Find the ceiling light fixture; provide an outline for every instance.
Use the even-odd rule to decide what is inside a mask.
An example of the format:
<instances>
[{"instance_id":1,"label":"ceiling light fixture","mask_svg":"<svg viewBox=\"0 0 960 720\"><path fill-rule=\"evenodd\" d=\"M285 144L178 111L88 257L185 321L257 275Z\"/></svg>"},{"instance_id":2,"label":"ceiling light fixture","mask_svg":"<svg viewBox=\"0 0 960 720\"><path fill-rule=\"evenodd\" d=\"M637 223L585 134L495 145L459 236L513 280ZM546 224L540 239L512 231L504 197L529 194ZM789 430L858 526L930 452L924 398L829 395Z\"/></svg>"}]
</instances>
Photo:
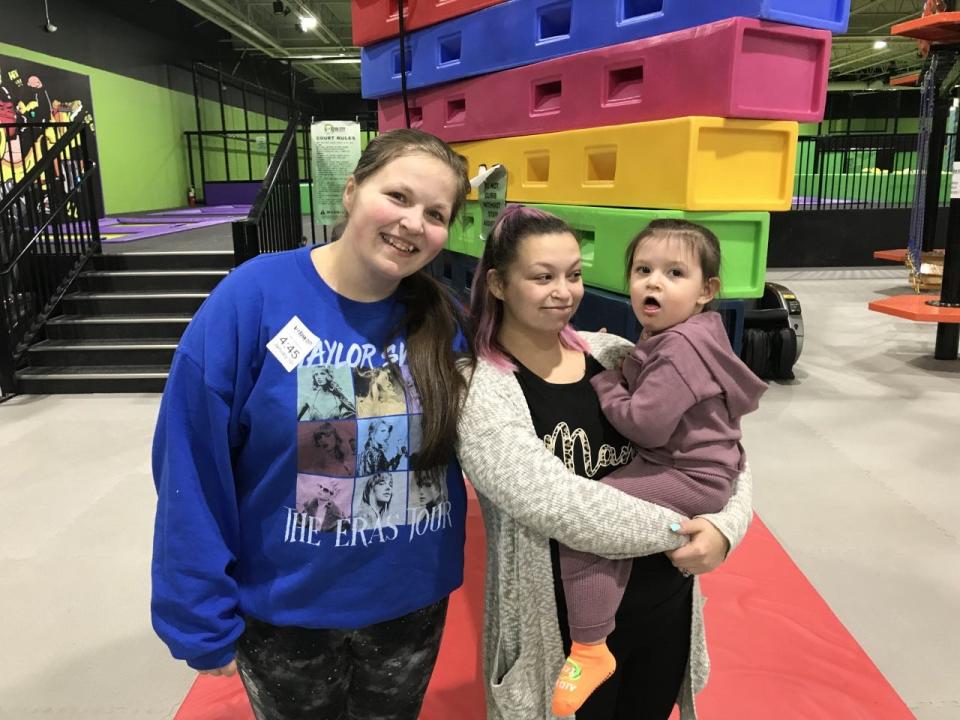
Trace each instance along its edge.
<instances>
[{"instance_id":1,"label":"ceiling light fixture","mask_svg":"<svg viewBox=\"0 0 960 720\"><path fill-rule=\"evenodd\" d=\"M346 63L351 62L355 63L360 61L360 57L356 55L347 56L343 53L336 54L324 53L313 53L311 54L294 54L287 56L289 59L300 60L308 60L334 62Z\"/></svg>"},{"instance_id":2,"label":"ceiling light fixture","mask_svg":"<svg viewBox=\"0 0 960 720\"><path fill-rule=\"evenodd\" d=\"M314 29L318 26L318 20L311 15L299 16L299 26L302 32L307 32Z\"/></svg>"},{"instance_id":3,"label":"ceiling light fixture","mask_svg":"<svg viewBox=\"0 0 960 720\"><path fill-rule=\"evenodd\" d=\"M878 50L882 50L888 48L888 43L884 40L876 40L873 44L873 49Z\"/></svg>"},{"instance_id":4,"label":"ceiling light fixture","mask_svg":"<svg viewBox=\"0 0 960 720\"><path fill-rule=\"evenodd\" d=\"M56 25L52 23L50 19L48 5L47 0L44 0L44 7L45 11L46 23L43 27L44 30L49 33L54 33L59 29Z\"/></svg>"}]
</instances>

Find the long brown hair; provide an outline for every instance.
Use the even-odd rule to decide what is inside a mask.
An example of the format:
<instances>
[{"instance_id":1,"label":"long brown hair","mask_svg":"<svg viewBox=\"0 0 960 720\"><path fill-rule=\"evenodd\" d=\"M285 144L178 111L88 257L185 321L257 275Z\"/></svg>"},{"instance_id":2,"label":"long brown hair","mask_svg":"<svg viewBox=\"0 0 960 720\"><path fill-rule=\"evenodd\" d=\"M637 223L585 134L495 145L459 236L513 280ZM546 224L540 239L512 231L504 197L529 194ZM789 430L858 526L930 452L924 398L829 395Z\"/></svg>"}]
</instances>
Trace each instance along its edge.
<instances>
[{"instance_id":1,"label":"long brown hair","mask_svg":"<svg viewBox=\"0 0 960 720\"><path fill-rule=\"evenodd\" d=\"M411 459L414 472L441 472L454 456L459 412L466 385L456 366L457 355L452 349L459 336L463 339L468 353L473 356L472 332L467 331L464 314L449 292L424 269L400 280L397 297L407 307L399 329L406 337L408 367L421 401L422 443L420 450ZM452 170L457 181L457 188L448 225L452 225L471 190L466 161L447 144L435 136L414 129L398 129L379 135L371 140L358 162L352 177L358 186L393 160L412 154L425 154L440 160Z\"/></svg>"}]
</instances>

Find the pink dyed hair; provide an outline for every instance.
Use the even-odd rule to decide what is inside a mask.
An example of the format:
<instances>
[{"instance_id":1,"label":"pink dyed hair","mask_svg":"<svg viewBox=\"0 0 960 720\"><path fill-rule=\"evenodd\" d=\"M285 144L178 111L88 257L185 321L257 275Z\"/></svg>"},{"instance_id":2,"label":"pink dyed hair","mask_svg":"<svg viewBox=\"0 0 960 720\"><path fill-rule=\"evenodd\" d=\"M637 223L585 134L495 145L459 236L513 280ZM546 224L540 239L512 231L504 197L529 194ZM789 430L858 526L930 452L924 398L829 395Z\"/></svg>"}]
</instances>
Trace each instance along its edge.
<instances>
[{"instance_id":1,"label":"pink dyed hair","mask_svg":"<svg viewBox=\"0 0 960 720\"><path fill-rule=\"evenodd\" d=\"M470 310L475 329L474 341L477 356L487 361L504 373L514 372L518 369L496 339L503 317L502 301L496 298L490 290L487 278L488 271L493 269L503 276L517 255L521 241L527 236L535 234L574 233L571 227L563 220L541 210L518 204L510 204L499 214L487 239L482 257L476 269L472 284ZM567 348L588 352L589 348L569 323L559 334L560 342Z\"/></svg>"}]
</instances>

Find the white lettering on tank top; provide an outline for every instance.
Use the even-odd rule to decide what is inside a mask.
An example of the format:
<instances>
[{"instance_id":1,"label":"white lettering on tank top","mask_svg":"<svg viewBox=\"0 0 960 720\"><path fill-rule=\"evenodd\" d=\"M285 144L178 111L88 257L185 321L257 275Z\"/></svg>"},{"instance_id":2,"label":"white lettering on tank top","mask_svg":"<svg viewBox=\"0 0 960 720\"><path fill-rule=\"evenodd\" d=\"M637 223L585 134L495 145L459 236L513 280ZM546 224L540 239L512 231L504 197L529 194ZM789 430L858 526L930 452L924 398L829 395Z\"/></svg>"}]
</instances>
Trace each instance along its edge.
<instances>
[{"instance_id":1,"label":"white lettering on tank top","mask_svg":"<svg viewBox=\"0 0 960 720\"><path fill-rule=\"evenodd\" d=\"M614 447L608 444L602 444L599 450L596 465L593 461L591 444L586 432L581 428L572 430L566 422L559 422L552 433L544 436L544 442L546 447L551 453L556 454L558 441L562 452L560 457L569 471L576 473L575 454L578 442L582 456L584 469L587 477L593 478L601 468L610 467L619 467L630 462L633 456L633 451L629 444L623 446L619 451Z\"/></svg>"}]
</instances>

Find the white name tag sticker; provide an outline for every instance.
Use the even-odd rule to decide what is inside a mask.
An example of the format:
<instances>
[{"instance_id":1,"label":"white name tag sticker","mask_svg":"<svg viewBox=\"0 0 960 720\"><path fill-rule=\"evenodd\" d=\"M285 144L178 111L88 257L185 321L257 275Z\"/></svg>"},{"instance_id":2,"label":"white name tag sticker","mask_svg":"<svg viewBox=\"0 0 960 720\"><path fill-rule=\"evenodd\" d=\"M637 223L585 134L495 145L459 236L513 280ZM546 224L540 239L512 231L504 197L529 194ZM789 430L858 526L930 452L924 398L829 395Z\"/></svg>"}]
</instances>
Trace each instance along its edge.
<instances>
[{"instance_id":1,"label":"white name tag sticker","mask_svg":"<svg viewBox=\"0 0 960 720\"><path fill-rule=\"evenodd\" d=\"M267 344L267 348L289 373L301 363L303 359L319 342L319 338L313 334L297 316L293 316L289 322Z\"/></svg>"}]
</instances>

